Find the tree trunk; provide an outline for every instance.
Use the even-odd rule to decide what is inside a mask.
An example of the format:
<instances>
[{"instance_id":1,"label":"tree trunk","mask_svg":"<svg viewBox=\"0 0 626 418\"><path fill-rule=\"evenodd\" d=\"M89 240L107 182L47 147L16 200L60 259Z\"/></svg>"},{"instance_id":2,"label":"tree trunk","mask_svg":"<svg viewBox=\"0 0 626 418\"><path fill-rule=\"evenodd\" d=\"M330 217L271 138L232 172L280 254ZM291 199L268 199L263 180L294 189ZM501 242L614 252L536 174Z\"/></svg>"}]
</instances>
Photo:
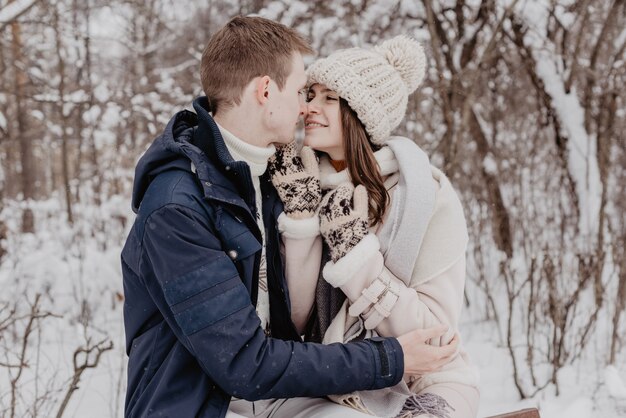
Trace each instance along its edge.
<instances>
[{"instance_id":1,"label":"tree trunk","mask_svg":"<svg viewBox=\"0 0 626 418\"><path fill-rule=\"evenodd\" d=\"M27 126L26 109L24 105L25 95L25 87L28 80L24 70L25 66L22 54L22 47L20 30L20 26L18 22L11 23L12 43L11 42L13 59L15 108L17 125L17 137L19 141L21 170L21 183L23 196L23 200L27 201L34 198L34 194L35 174L33 170L33 158L32 141L27 131ZM33 212L30 207L26 207L22 214L22 233L33 233L35 228Z\"/></svg>"},{"instance_id":2,"label":"tree trunk","mask_svg":"<svg viewBox=\"0 0 626 418\"><path fill-rule=\"evenodd\" d=\"M622 257L619 269L619 277L618 290L615 299L615 308L612 320L612 329L611 343L609 357L609 364L615 364L617 354L620 342L620 319L626 305L626 253L624 258Z\"/></svg>"},{"instance_id":3,"label":"tree trunk","mask_svg":"<svg viewBox=\"0 0 626 418\"><path fill-rule=\"evenodd\" d=\"M7 235L7 229L5 223L0 216L0 263L6 253L6 249L2 243L6 239ZM1 216L4 209L4 186L6 182L3 168L0 164L0 214Z\"/></svg>"},{"instance_id":4,"label":"tree trunk","mask_svg":"<svg viewBox=\"0 0 626 418\"><path fill-rule=\"evenodd\" d=\"M73 224L72 199L70 185L69 160L69 148L68 143L69 141L67 128L68 122L68 116L64 110L65 100L65 63L62 51L63 47L59 25L59 15L58 10L55 6L54 13L54 24L56 48L58 63L59 83L58 87L59 99L58 105L59 113L59 118L61 126L62 154L62 172L67 217L68 223Z\"/></svg>"},{"instance_id":5,"label":"tree trunk","mask_svg":"<svg viewBox=\"0 0 626 418\"><path fill-rule=\"evenodd\" d=\"M84 36L85 60L85 72L86 89L89 95L87 106L88 110L92 108L95 102L94 98L92 78L92 56L91 51L90 24L91 18L90 14L91 10L91 0L85 0L85 9L84 14L86 35ZM93 121L88 133L88 143L89 151L88 158L91 165L91 177L93 182L94 194L94 202L98 207L101 203L101 199L102 179L100 174L98 152L95 139L94 132L97 123Z\"/></svg>"}]
</instances>

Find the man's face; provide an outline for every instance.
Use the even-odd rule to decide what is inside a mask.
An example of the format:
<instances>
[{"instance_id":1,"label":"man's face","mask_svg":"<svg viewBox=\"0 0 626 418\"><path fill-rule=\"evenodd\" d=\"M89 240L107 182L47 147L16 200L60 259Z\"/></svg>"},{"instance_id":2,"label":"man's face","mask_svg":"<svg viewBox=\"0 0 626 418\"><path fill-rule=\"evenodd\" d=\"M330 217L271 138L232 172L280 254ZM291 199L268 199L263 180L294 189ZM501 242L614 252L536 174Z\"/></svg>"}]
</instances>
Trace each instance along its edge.
<instances>
[{"instance_id":1,"label":"man's face","mask_svg":"<svg viewBox=\"0 0 626 418\"><path fill-rule=\"evenodd\" d=\"M271 89L268 118L268 127L272 135L272 142L279 143L288 143L294 140L294 136L297 123L300 116L304 114L306 107L305 98L303 92L307 80L301 53L294 53L291 62L291 71L287 78L283 89L279 90L276 83L272 81L270 87Z\"/></svg>"}]
</instances>

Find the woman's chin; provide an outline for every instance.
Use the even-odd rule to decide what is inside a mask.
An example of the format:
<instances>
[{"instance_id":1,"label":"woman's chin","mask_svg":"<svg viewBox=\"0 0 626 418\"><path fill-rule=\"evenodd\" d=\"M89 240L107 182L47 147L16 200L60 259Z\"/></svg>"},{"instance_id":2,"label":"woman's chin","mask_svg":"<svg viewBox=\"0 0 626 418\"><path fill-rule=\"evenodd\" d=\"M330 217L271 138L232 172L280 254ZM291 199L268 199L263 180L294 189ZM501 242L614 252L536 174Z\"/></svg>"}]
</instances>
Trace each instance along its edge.
<instances>
[{"instance_id":1,"label":"woman's chin","mask_svg":"<svg viewBox=\"0 0 626 418\"><path fill-rule=\"evenodd\" d=\"M324 152L325 147L323 143L325 141L316 140L313 135L307 135L309 134L305 135L303 141L303 145L307 146L311 148L316 151L319 151Z\"/></svg>"}]
</instances>

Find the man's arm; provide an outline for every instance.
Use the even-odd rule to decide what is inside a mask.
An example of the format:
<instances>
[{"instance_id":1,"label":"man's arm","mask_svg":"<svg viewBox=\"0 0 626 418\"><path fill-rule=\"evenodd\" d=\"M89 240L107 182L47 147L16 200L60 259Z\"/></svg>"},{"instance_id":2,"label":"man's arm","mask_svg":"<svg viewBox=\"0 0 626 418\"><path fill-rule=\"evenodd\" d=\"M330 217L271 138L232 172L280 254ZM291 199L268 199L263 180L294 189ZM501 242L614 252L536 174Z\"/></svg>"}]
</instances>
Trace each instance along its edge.
<instances>
[{"instance_id":1,"label":"man's arm","mask_svg":"<svg viewBox=\"0 0 626 418\"><path fill-rule=\"evenodd\" d=\"M395 338L325 346L311 343L299 343L266 338L247 291L240 278L233 262L222 250L220 241L213 235L206 216L182 206L169 204L153 212L146 220L143 237L142 271L149 271L142 278L162 314L180 342L193 354L204 371L226 392L248 400L305 396L318 396L381 388L393 385L402 378L404 367L402 349Z\"/></svg>"}]
</instances>

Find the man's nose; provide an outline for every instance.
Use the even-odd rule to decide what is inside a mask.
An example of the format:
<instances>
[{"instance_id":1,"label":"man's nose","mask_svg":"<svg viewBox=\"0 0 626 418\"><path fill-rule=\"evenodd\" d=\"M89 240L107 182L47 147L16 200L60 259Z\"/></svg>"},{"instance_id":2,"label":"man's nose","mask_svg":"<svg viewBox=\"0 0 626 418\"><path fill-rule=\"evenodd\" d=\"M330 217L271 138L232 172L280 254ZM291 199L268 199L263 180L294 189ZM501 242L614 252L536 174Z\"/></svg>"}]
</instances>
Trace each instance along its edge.
<instances>
[{"instance_id":1,"label":"man's nose","mask_svg":"<svg viewBox=\"0 0 626 418\"><path fill-rule=\"evenodd\" d=\"M306 117L307 113L308 115L308 110L307 103L305 102L300 102L299 106L300 108L300 116Z\"/></svg>"}]
</instances>

